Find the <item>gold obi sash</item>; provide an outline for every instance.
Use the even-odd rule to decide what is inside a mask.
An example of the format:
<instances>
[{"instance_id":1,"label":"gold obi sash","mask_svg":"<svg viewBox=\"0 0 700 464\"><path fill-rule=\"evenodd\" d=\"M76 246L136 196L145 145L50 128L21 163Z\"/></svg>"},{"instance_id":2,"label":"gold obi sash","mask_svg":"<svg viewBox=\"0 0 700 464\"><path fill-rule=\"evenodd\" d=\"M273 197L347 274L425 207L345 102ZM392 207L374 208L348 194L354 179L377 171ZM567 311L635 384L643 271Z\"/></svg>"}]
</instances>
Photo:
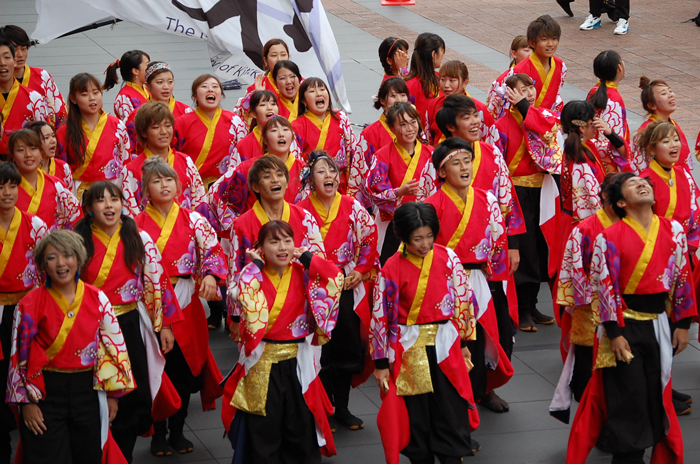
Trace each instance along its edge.
<instances>
[{"instance_id":1,"label":"gold obi sash","mask_svg":"<svg viewBox=\"0 0 700 464\"><path fill-rule=\"evenodd\" d=\"M128 313L132 311L137 308L137 302L133 302L131 303L116 305L112 306L115 316L118 317Z\"/></svg>"},{"instance_id":2,"label":"gold obi sash","mask_svg":"<svg viewBox=\"0 0 700 464\"><path fill-rule=\"evenodd\" d=\"M600 341L594 368L616 367L617 363L617 359L611 349L610 341L606 334L604 333ZM658 314L654 313L650 313L640 312L629 309L625 309L623 312L623 318L639 321L652 321L658 318Z\"/></svg>"},{"instance_id":3,"label":"gold obi sash","mask_svg":"<svg viewBox=\"0 0 700 464\"><path fill-rule=\"evenodd\" d=\"M571 343L581 346L593 347L594 343L597 324L590 305L575 306L572 317L570 339Z\"/></svg>"},{"instance_id":4,"label":"gold obi sash","mask_svg":"<svg viewBox=\"0 0 700 464\"><path fill-rule=\"evenodd\" d=\"M545 173L530 174L532 175L512 177L512 183L516 186L536 188L541 188L543 184L544 178Z\"/></svg>"},{"instance_id":5,"label":"gold obi sash","mask_svg":"<svg viewBox=\"0 0 700 464\"><path fill-rule=\"evenodd\" d=\"M247 374L241 378L231 401L231 405L237 409L256 415L266 416L266 403L268 391L270 373L273 364L274 364L297 357L298 343L292 343L278 344L272 343L266 343L262 355L255 365L251 367Z\"/></svg>"},{"instance_id":6,"label":"gold obi sash","mask_svg":"<svg viewBox=\"0 0 700 464\"><path fill-rule=\"evenodd\" d=\"M19 292L9 293L0 293L0 305L6 306L7 305L15 305L32 289L27 289Z\"/></svg>"},{"instance_id":7,"label":"gold obi sash","mask_svg":"<svg viewBox=\"0 0 700 464\"><path fill-rule=\"evenodd\" d=\"M425 346L435 346L435 340L439 326L439 324L424 324L419 326L419 336L413 346L403 353L400 372L396 380L396 391L398 396L410 396L433 392L433 388L429 365L429 362Z\"/></svg>"}]
</instances>

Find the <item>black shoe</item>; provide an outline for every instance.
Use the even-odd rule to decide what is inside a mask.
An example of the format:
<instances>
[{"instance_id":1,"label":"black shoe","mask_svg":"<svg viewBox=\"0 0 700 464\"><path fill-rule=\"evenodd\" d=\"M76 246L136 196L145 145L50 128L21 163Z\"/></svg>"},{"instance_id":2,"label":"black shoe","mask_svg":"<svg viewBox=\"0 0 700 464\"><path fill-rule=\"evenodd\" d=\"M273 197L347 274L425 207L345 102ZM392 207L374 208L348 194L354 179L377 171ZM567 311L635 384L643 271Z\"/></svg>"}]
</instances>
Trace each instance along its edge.
<instances>
[{"instance_id":1,"label":"black shoe","mask_svg":"<svg viewBox=\"0 0 700 464\"><path fill-rule=\"evenodd\" d=\"M549 325L554 324L555 320L553 317L545 315L535 308L531 312L531 316L535 323L545 325Z\"/></svg>"},{"instance_id":2,"label":"black shoe","mask_svg":"<svg viewBox=\"0 0 700 464\"><path fill-rule=\"evenodd\" d=\"M479 402L479 404L496 413L501 413L505 412L503 407L500 401L499 402L500 398L496 395L494 391L491 391L484 396Z\"/></svg>"},{"instance_id":3,"label":"black shoe","mask_svg":"<svg viewBox=\"0 0 700 464\"><path fill-rule=\"evenodd\" d=\"M360 419L350 413L348 409L336 409L334 417L338 423L346 427L351 430L358 430L364 428L364 422Z\"/></svg>"},{"instance_id":4,"label":"black shoe","mask_svg":"<svg viewBox=\"0 0 700 464\"><path fill-rule=\"evenodd\" d=\"M473 438L471 438L471 449L473 453L475 453L481 450L481 445Z\"/></svg>"},{"instance_id":5,"label":"black shoe","mask_svg":"<svg viewBox=\"0 0 700 464\"><path fill-rule=\"evenodd\" d=\"M165 435L159 434L153 434L150 446L150 451L153 456L159 457L168 456L172 455L172 450L168 444Z\"/></svg>"},{"instance_id":6,"label":"black shoe","mask_svg":"<svg viewBox=\"0 0 700 464\"><path fill-rule=\"evenodd\" d=\"M329 425L332 433L336 433L337 428L335 416L333 415L329 415L328 418Z\"/></svg>"},{"instance_id":7,"label":"black shoe","mask_svg":"<svg viewBox=\"0 0 700 464\"><path fill-rule=\"evenodd\" d=\"M690 413L692 409L692 406L674 399L673 401L673 405L677 416L685 415Z\"/></svg>"},{"instance_id":8,"label":"black shoe","mask_svg":"<svg viewBox=\"0 0 700 464\"><path fill-rule=\"evenodd\" d=\"M672 397L674 401L678 401L683 403L686 404L691 404L693 401L692 396L689 395L675 390L672 390Z\"/></svg>"},{"instance_id":9,"label":"black shoe","mask_svg":"<svg viewBox=\"0 0 700 464\"><path fill-rule=\"evenodd\" d=\"M535 326L535 322L532 317L530 313L521 313L519 316L519 330L527 332L537 332L537 327Z\"/></svg>"},{"instance_id":10,"label":"black shoe","mask_svg":"<svg viewBox=\"0 0 700 464\"><path fill-rule=\"evenodd\" d=\"M571 10L570 3L572 3L568 0L557 0L557 2L567 14L569 17L573 17L574 15L573 11Z\"/></svg>"},{"instance_id":11,"label":"black shoe","mask_svg":"<svg viewBox=\"0 0 700 464\"><path fill-rule=\"evenodd\" d=\"M182 433L176 434L171 432L170 436L167 442L177 453L182 454L189 453L194 451L193 443L186 439Z\"/></svg>"},{"instance_id":12,"label":"black shoe","mask_svg":"<svg viewBox=\"0 0 700 464\"><path fill-rule=\"evenodd\" d=\"M207 325L209 330L213 330L218 329L221 325L222 318L220 314L218 316L216 315L210 315L207 319Z\"/></svg>"}]
</instances>

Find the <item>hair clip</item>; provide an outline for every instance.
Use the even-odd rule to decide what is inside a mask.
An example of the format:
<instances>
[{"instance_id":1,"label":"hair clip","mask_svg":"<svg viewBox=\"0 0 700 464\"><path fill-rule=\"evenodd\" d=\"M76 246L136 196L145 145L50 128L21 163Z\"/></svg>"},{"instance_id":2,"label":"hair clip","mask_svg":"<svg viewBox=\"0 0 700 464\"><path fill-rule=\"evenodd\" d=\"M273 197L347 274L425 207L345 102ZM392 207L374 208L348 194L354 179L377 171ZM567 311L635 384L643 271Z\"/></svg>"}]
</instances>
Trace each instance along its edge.
<instances>
[{"instance_id":1,"label":"hair clip","mask_svg":"<svg viewBox=\"0 0 700 464\"><path fill-rule=\"evenodd\" d=\"M572 124L578 127L584 127L588 125L588 122L582 120L576 119L575 119L571 121Z\"/></svg>"}]
</instances>

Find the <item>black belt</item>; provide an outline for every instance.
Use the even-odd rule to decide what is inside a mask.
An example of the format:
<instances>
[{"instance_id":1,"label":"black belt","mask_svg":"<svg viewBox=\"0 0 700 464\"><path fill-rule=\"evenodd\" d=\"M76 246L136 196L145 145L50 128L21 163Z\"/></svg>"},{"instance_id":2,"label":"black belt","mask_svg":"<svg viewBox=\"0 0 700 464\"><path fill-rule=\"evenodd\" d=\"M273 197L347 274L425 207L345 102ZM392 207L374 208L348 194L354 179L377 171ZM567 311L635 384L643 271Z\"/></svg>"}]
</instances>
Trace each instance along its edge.
<instances>
[{"instance_id":1,"label":"black belt","mask_svg":"<svg viewBox=\"0 0 700 464\"><path fill-rule=\"evenodd\" d=\"M662 293L648 294L622 294L622 298L628 308L638 312L641 312L655 314L660 314L666 310L666 303L669 296L668 292L660 292Z\"/></svg>"}]
</instances>

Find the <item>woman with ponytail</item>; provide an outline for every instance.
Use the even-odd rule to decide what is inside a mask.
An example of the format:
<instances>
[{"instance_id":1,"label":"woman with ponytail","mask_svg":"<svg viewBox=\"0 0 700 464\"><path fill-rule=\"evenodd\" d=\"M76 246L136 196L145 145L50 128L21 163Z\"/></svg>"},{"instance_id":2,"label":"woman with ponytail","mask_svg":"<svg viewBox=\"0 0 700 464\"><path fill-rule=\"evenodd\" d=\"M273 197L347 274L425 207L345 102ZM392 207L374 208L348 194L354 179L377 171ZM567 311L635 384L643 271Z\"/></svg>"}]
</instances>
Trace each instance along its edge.
<instances>
[{"instance_id":1,"label":"woman with ponytail","mask_svg":"<svg viewBox=\"0 0 700 464\"><path fill-rule=\"evenodd\" d=\"M395 37L388 37L383 40L379 47L378 52L379 58L385 73L382 82L393 77L402 77L408 74L409 55L408 56L409 45L407 41L403 39Z\"/></svg>"},{"instance_id":2,"label":"woman with ponytail","mask_svg":"<svg viewBox=\"0 0 700 464\"><path fill-rule=\"evenodd\" d=\"M671 114L677 109L675 94L668 84L664 81L660 79L651 80L645 76L641 76L639 86L642 90L641 95L642 106L650 116L638 129L635 138L636 140L650 123L658 120L671 122L675 127L680 139L681 147L679 159L679 164L683 166L690 171L693 170L692 154L685 135L676 121L671 118ZM640 147L634 144L631 161L637 172L640 172L649 166L648 161Z\"/></svg>"},{"instance_id":3,"label":"woman with ponytail","mask_svg":"<svg viewBox=\"0 0 700 464\"><path fill-rule=\"evenodd\" d=\"M114 107L114 113L123 121L127 120L131 112L135 111L138 107L149 100L149 96L148 92L144 87L146 80L146 67L148 66L150 59L149 55L140 50L132 50L124 53L121 58L116 60L109 65L105 72L106 76L103 88L103 90L108 91L118 84L117 70L118 69L124 83L115 100Z\"/></svg>"},{"instance_id":4,"label":"woman with ponytail","mask_svg":"<svg viewBox=\"0 0 700 464\"><path fill-rule=\"evenodd\" d=\"M95 76L87 73L80 73L71 78L69 92L69 113L66 123L59 128L56 134L58 141L58 157L67 162L72 171L77 196L80 201L82 194L93 182L107 180L117 183L124 164L130 160L130 144L124 123L119 119L102 111L102 100L103 96L100 83Z\"/></svg>"},{"instance_id":5,"label":"woman with ponytail","mask_svg":"<svg viewBox=\"0 0 700 464\"><path fill-rule=\"evenodd\" d=\"M109 299L124 337L137 388L119 399L120 413L111 424L111 432L127 461L132 463L134 446L138 436L147 433L153 423L153 414L162 419L177 411L177 393L164 372L165 359L159 347L158 338L165 354L173 348L174 340L171 324L181 321L183 317L174 296L174 291L162 263L162 259L155 242L146 232L139 230L134 220L123 213L124 199L121 189L108 181L95 182L85 193L83 204L84 217L76 226L75 230L82 238L87 252L88 260L81 270L81 279L100 289ZM152 412L156 396L162 387L163 393L157 408Z\"/></svg>"},{"instance_id":6,"label":"woman with ponytail","mask_svg":"<svg viewBox=\"0 0 700 464\"><path fill-rule=\"evenodd\" d=\"M436 34L430 33L422 33L417 37L411 58L409 74L405 78L410 93L409 101L414 104L420 116L423 127L427 127L427 113L430 101L440 95L440 76L435 70L440 68L446 49L444 40Z\"/></svg>"}]
</instances>

